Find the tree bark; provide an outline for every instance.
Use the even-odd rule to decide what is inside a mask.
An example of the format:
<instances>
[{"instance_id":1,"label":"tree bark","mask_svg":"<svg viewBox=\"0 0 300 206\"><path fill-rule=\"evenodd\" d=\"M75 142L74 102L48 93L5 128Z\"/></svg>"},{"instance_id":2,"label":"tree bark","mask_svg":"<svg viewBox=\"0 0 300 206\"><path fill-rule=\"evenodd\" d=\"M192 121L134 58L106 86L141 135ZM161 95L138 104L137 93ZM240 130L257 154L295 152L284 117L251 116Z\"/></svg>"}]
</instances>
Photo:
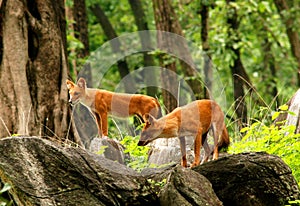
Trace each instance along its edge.
<instances>
[{"instance_id":1,"label":"tree bark","mask_svg":"<svg viewBox=\"0 0 300 206\"><path fill-rule=\"evenodd\" d=\"M164 105L167 111L167 113L172 111L178 106L176 96L178 92L178 86L176 83L176 75L177 71L175 59L171 57L166 54L160 54L159 58L160 66L169 70L165 72L161 72L161 79L163 88L162 89L162 93ZM161 0L153 0L153 4L154 14L156 24L156 28L158 31L171 31L172 23L174 22L167 21L171 19L171 15L169 3L167 0L159 1ZM160 32L157 32L157 43L159 48L167 53L169 49L173 47L174 43L172 39L168 38Z\"/></svg>"},{"instance_id":2,"label":"tree bark","mask_svg":"<svg viewBox=\"0 0 300 206\"><path fill-rule=\"evenodd\" d=\"M149 30L148 25L144 11L142 3L140 0L129 0L130 5L134 16L137 27L139 31L144 31ZM145 79L147 87L147 94L154 97L157 95L157 88L155 87L150 87L147 85L157 85L157 80L156 75L154 70L149 69L146 74ZM151 40L149 35L140 35L140 38L143 50L150 51L152 45ZM143 53L144 63L145 67L154 66L154 60L152 56L146 52Z\"/></svg>"},{"instance_id":3,"label":"tree bark","mask_svg":"<svg viewBox=\"0 0 300 206\"><path fill-rule=\"evenodd\" d=\"M236 8L235 8L229 4L235 1L227 0L228 10L227 12L228 14L227 22L229 26L229 32L228 36L233 39L228 40L226 47L234 53L234 57L233 65L230 66L231 71L233 80L234 97L235 103L235 110L237 117L238 125L240 129L244 126L242 125L247 123L247 108L245 100L245 95L243 86L248 86L252 84L247 74L243 65L241 59L240 49L233 46L239 41L239 37L237 36L238 32L239 23Z\"/></svg>"},{"instance_id":4,"label":"tree bark","mask_svg":"<svg viewBox=\"0 0 300 206\"><path fill-rule=\"evenodd\" d=\"M267 74L263 74L263 81L268 82L265 87L266 87L266 91L265 94L271 94L273 98L273 100L276 104L274 105L276 109L279 105L280 107L280 103L278 95L278 90L276 84L277 73L276 70L276 63L274 55L272 54L271 47L272 43L269 41L268 37L265 37L265 39L262 44L263 51L264 55L263 66L264 69L269 69L271 75L269 78Z\"/></svg>"},{"instance_id":5,"label":"tree bark","mask_svg":"<svg viewBox=\"0 0 300 206\"><path fill-rule=\"evenodd\" d=\"M204 98L204 93L199 78L200 78L195 68L196 68L190 54L186 41L182 38L171 38L167 35L164 35L161 31L169 32L183 36L181 27L178 20L175 12L171 5L171 0L153 0L153 5L156 27L158 31L157 40L159 49L167 53L160 56L160 63L161 67L170 70L174 76L161 76L163 83L164 89L170 91L170 92L163 91L164 100L167 110L172 111L177 105L176 98L171 96L173 94L177 94L178 85L176 85L175 75L176 73L176 59L172 57L167 57L167 55L170 52L177 54L177 58L180 57L179 61L187 82L194 94L196 99Z\"/></svg>"},{"instance_id":6,"label":"tree bark","mask_svg":"<svg viewBox=\"0 0 300 206\"><path fill-rule=\"evenodd\" d=\"M77 78L82 77L86 79L87 85L88 87L92 87L92 75L90 65L89 63L81 64L83 63L78 62L78 60L82 60L90 55L89 47L88 30L88 18L87 16L85 0L73 0L73 4L72 6L68 8L67 6L66 10L66 14L68 19L70 23L68 25L71 32L70 35L75 36L73 37L77 39L85 46L81 49L77 49L76 51L70 51L74 53L75 53L75 58L71 64L72 64L72 68Z\"/></svg>"},{"instance_id":7,"label":"tree bark","mask_svg":"<svg viewBox=\"0 0 300 206\"><path fill-rule=\"evenodd\" d=\"M99 22L100 23L103 30L108 39L110 40L114 39L114 41L110 41L111 46L113 52L118 53L122 52L121 46L121 42L116 38L118 37L112 25L102 9L98 4L93 5L89 7L93 13L96 17ZM124 83L125 88L125 92L129 92L131 93L136 91L135 82L133 78L126 75L130 74L130 71L127 64L126 60L119 60L117 63L118 68L121 78L127 77L126 78L128 79Z\"/></svg>"},{"instance_id":8,"label":"tree bark","mask_svg":"<svg viewBox=\"0 0 300 206\"><path fill-rule=\"evenodd\" d=\"M72 130L69 124L70 115L67 101L68 97L67 89L65 85L65 80L67 76L66 33L66 28L64 8L64 1L60 0L52 1L42 1L38 0L32 1L7 0L1 3L2 18L1 25L2 34L1 39L3 46L1 57L0 82L0 115L1 119L0 124L0 137L16 134L24 134L55 137L59 139L68 138L74 138Z\"/></svg>"},{"instance_id":9,"label":"tree bark","mask_svg":"<svg viewBox=\"0 0 300 206\"><path fill-rule=\"evenodd\" d=\"M209 43L209 38L208 34L209 30L209 9L210 5L209 5L205 2L201 1L200 11L201 19L201 36L202 48L205 56L204 57L204 67L205 79L205 83L207 90L205 90L206 92L205 97L208 98L210 97L209 93L212 92L213 82L213 74L211 60L211 56L209 52L210 48Z\"/></svg>"},{"instance_id":10,"label":"tree bark","mask_svg":"<svg viewBox=\"0 0 300 206\"><path fill-rule=\"evenodd\" d=\"M297 64L298 76L298 86L300 86L300 40L299 35L296 29L294 28L296 24L295 23L295 16L289 14L289 10L290 10L289 6L289 2L288 2L285 0L274 0L274 2L281 17L283 22L284 23L286 27L286 31L291 47L291 51L293 55L296 60ZM283 15L285 11L288 16Z\"/></svg>"}]
</instances>

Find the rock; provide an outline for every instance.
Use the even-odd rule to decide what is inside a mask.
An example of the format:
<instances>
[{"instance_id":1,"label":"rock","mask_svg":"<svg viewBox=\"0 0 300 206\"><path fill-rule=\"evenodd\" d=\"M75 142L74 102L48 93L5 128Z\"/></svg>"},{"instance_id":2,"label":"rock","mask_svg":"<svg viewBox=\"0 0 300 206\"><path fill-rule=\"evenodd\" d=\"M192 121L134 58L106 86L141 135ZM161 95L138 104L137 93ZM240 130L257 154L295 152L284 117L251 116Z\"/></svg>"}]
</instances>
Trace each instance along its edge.
<instances>
[{"instance_id":1,"label":"rock","mask_svg":"<svg viewBox=\"0 0 300 206\"><path fill-rule=\"evenodd\" d=\"M156 194L147 180L134 171L121 164L90 153L80 148L64 148L54 144L52 142L39 138L27 137L13 137L0 140L0 177L3 182L8 182L12 187L10 192L16 204L20 206L25 205L102 205L154 205L158 202Z\"/></svg>"},{"instance_id":2,"label":"rock","mask_svg":"<svg viewBox=\"0 0 300 206\"><path fill-rule=\"evenodd\" d=\"M212 205L216 206L223 205L214 192L211 183L202 175L194 171L189 168L185 168L180 165L173 164L162 168L150 168L144 169L141 173L144 177L158 185L156 189L161 206L167 205L177 206L203 205Z\"/></svg>"},{"instance_id":3,"label":"rock","mask_svg":"<svg viewBox=\"0 0 300 206\"><path fill-rule=\"evenodd\" d=\"M116 140L115 140L108 138L100 138L96 137L91 141L89 151L100 155L104 157L113 161L117 161L122 164L124 164L124 149L122 145Z\"/></svg>"},{"instance_id":4,"label":"rock","mask_svg":"<svg viewBox=\"0 0 300 206\"><path fill-rule=\"evenodd\" d=\"M13 137L0 140L0 184L9 183L11 187L8 197L12 197L14 204L20 206L27 205L101 205L223 205L250 205L280 205L290 197L299 198L299 190L289 168L277 157L261 153L254 153L233 155L209 162L193 169L184 168L179 165L156 169L147 169L139 173L117 162L89 152L81 148L63 147L47 140L35 137Z\"/></svg>"},{"instance_id":5,"label":"rock","mask_svg":"<svg viewBox=\"0 0 300 206\"><path fill-rule=\"evenodd\" d=\"M76 104L73 109L73 117L75 124L76 129L85 148L90 151L98 154L114 161L118 161L119 163L124 164L124 159L123 146L116 140L111 139L107 138L101 138L97 137L98 133L98 129L95 121L95 117L93 115L89 110L89 109L81 104Z\"/></svg>"},{"instance_id":6,"label":"rock","mask_svg":"<svg viewBox=\"0 0 300 206\"><path fill-rule=\"evenodd\" d=\"M72 115L75 125L76 129L80 137L81 141L84 145L85 148L90 148L91 141L98 135L98 129L95 121L95 117L93 115L89 110L89 109L81 104L77 104L73 107L72 111L73 117Z\"/></svg>"},{"instance_id":7,"label":"rock","mask_svg":"<svg viewBox=\"0 0 300 206\"><path fill-rule=\"evenodd\" d=\"M162 206L170 206L168 205L177 206L202 205L210 205L219 206L223 205L214 192L211 183L203 176L189 169L186 169L181 166L178 166L173 169L168 177L167 184L163 187L158 196Z\"/></svg>"},{"instance_id":8,"label":"rock","mask_svg":"<svg viewBox=\"0 0 300 206\"><path fill-rule=\"evenodd\" d=\"M151 145L152 146L151 150L149 154L149 163L157 165L162 165L172 163L180 163L181 159L181 154L179 140L178 138L172 138L168 139L166 138L162 138L154 141ZM193 146L194 137L190 137L190 138L186 138L186 146L187 158L189 162L192 162L194 157Z\"/></svg>"},{"instance_id":9,"label":"rock","mask_svg":"<svg viewBox=\"0 0 300 206\"><path fill-rule=\"evenodd\" d=\"M280 126L285 125L287 126L292 125L296 125L295 133L300 133L300 89L298 89L296 93L293 96L286 104L287 106L288 104L288 111L290 112L283 112L274 120L275 125Z\"/></svg>"},{"instance_id":10,"label":"rock","mask_svg":"<svg viewBox=\"0 0 300 206\"><path fill-rule=\"evenodd\" d=\"M299 123L300 119L299 121L300 101L300 89L299 89L292 98L289 103L289 107L288 110L294 114L288 113L287 114L286 121L286 125L298 125L298 127L296 129L295 133L299 133L300 131Z\"/></svg>"},{"instance_id":11,"label":"rock","mask_svg":"<svg viewBox=\"0 0 300 206\"><path fill-rule=\"evenodd\" d=\"M264 153L245 153L241 154L233 155L221 158L215 161L208 162L193 169L195 171L205 176L211 183L215 192L224 205L233 206L266 206L283 205L290 199L299 199L299 189L296 181L292 175L290 168L278 157Z\"/></svg>"}]
</instances>

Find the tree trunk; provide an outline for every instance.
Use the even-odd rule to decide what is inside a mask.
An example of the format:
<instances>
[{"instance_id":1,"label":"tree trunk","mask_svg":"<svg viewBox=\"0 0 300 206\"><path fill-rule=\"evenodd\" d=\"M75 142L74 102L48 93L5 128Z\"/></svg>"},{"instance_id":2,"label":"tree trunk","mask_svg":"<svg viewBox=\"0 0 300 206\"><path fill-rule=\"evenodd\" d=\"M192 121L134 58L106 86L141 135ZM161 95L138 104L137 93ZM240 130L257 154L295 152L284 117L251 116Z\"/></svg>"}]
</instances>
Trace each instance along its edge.
<instances>
[{"instance_id":1,"label":"tree trunk","mask_svg":"<svg viewBox=\"0 0 300 206\"><path fill-rule=\"evenodd\" d=\"M114 39L114 41L110 41L111 46L114 53L118 53L122 52L121 46L122 46L120 41L119 41L117 37L118 37L115 31L108 18L105 14L104 12L98 4L96 4L90 7L91 10L96 17L99 22L100 23L103 30L108 39L110 40ZM118 68L120 75L122 79L126 77L127 81L124 81L125 91L126 92L136 92L135 82L133 78L129 76L126 76L130 73L126 60L119 60L117 63Z\"/></svg>"},{"instance_id":2,"label":"tree trunk","mask_svg":"<svg viewBox=\"0 0 300 206\"><path fill-rule=\"evenodd\" d=\"M2 13L1 28L2 32L1 41L3 45L1 56L0 83L0 115L1 119L0 128L0 133L1 137L16 134L24 134L55 137L59 139L72 137L73 133L69 126L69 122L70 114L68 108L68 95L65 80L67 76L66 37L65 24L64 1L41 1L39 0L31 1L8 0L1 3L1 9Z\"/></svg>"},{"instance_id":3,"label":"tree trunk","mask_svg":"<svg viewBox=\"0 0 300 206\"><path fill-rule=\"evenodd\" d=\"M90 65L89 63L85 63L84 65L80 62L78 61L82 61L82 60L90 55L89 49L88 30L88 21L86 9L85 0L73 0L73 4L69 9L67 6L66 11L67 17L70 23L68 24L70 28L69 29L71 33L72 36L77 39L82 43L84 47L82 49L78 49L75 51L70 51L74 53L75 58L72 62L72 68L77 77L83 77L86 79L87 85L88 87L92 87L92 77Z\"/></svg>"},{"instance_id":4,"label":"tree trunk","mask_svg":"<svg viewBox=\"0 0 300 206\"><path fill-rule=\"evenodd\" d=\"M276 63L273 53L272 55L271 47L272 43L269 41L268 37L265 37L265 39L262 44L263 51L264 55L263 66L264 69L269 69L271 76L267 75L264 72L263 75L263 81L268 83L264 86L266 87L266 91L265 94L271 94L275 103L274 108L276 108L281 105L278 97L278 90L276 84L276 80L277 76L276 73L276 69L275 65Z\"/></svg>"},{"instance_id":5,"label":"tree trunk","mask_svg":"<svg viewBox=\"0 0 300 206\"><path fill-rule=\"evenodd\" d=\"M168 56L168 54L160 54L159 59L161 68L166 68L165 72L161 72L162 89L162 93L164 105L168 113L175 109L178 105L177 104L177 99L178 87L176 79L176 75L177 71L175 60L173 57ZM153 0L154 18L155 16L156 27L158 31L171 31L171 29L173 22L168 21L171 17L170 8L168 0ZM173 47L174 43L172 39L169 38L161 32L157 32L157 43L159 48L167 53L169 49Z\"/></svg>"},{"instance_id":6,"label":"tree trunk","mask_svg":"<svg viewBox=\"0 0 300 206\"><path fill-rule=\"evenodd\" d=\"M213 82L213 74L211 61L211 57L209 53L210 46L209 45L209 38L208 34L209 30L209 4L208 6L206 2L201 1L200 11L201 19L201 34L202 48L205 56L204 57L204 63L205 83L206 87L208 91L205 95L207 99L208 98L210 97L209 93L212 92Z\"/></svg>"},{"instance_id":7,"label":"tree trunk","mask_svg":"<svg viewBox=\"0 0 300 206\"><path fill-rule=\"evenodd\" d=\"M285 0L274 0L274 2L281 17L284 24L285 24L286 28L286 32L291 46L291 50L293 55L295 58L297 63L298 75L298 86L300 86L300 42L299 35L296 29L295 28L296 23L295 22L297 18L295 18L295 15L291 15L289 11L290 10L288 2ZM287 16L285 15L286 13L287 15Z\"/></svg>"},{"instance_id":8,"label":"tree trunk","mask_svg":"<svg viewBox=\"0 0 300 206\"><path fill-rule=\"evenodd\" d=\"M174 10L171 5L171 0L153 0L153 5L156 27L158 31L157 40L159 49L167 53L160 56L160 64L162 68L165 68L171 71L170 75L166 76L162 75L161 79L162 78L164 89L163 93L164 97L164 102L168 110L171 111L177 106L175 97L172 97L172 95L177 94L178 85L176 85L175 77L176 75L176 59L171 57L167 57L167 55L170 52L177 54L177 58L180 57L179 61L183 72L187 80L186 80L188 84L192 90L196 99L204 98L204 93L200 82L200 78L190 54L188 48L187 43L184 38L180 38L183 36L181 27L179 23ZM179 38L170 38L170 36L165 34L159 31L171 32L180 36ZM166 90L171 91L166 93ZM174 74L172 78L171 73Z\"/></svg>"},{"instance_id":9,"label":"tree trunk","mask_svg":"<svg viewBox=\"0 0 300 206\"><path fill-rule=\"evenodd\" d=\"M239 41L239 37L237 37L239 24L236 8L230 5L230 2L235 2L233 1L227 0L228 9L228 15L227 22L229 26L229 32L228 36L233 38L228 40L226 47L233 52L234 56L234 60L233 65L230 66L231 71L233 80L234 97L235 103L235 110L237 117L238 125L240 129L243 127L243 124L247 123L247 108L245 100L244 85L249 86L248 84L252 85L251 84L250 80L245 70L241 60L240 49L233 46Z\"/></svg>"},{"instance_id":10,"label":"tree trunk","mask_svg":"<svg viewBox=\"0 0 300 206\"><path fill-rule=\"evenodd\" d=\"M137 27L139 31L144 31L149 30L146 18L141 0L129 0L130 5L134 16ZM157 95L157 88L155 87L147 86L150 85L157 85L157 80L155 71L150 68L147 71L145 78L146 83L147 87L147 94L154 97ZM151 40L149 35L140 35L141 44L144 51L150 50L152 45ZM143 55L144 61L144 65L145 67L154 66L154 60L152 56L146 52L144 52Z\"/></svg>"}]
</instances>

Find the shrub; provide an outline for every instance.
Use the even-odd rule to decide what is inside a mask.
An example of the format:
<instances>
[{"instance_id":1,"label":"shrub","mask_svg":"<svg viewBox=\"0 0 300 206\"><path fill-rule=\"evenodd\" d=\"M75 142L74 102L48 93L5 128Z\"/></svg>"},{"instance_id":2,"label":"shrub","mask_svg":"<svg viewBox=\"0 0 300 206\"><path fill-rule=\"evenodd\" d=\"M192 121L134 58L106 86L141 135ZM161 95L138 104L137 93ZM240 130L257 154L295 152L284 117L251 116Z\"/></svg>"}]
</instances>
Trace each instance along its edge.
<instances>
[{"instance_id":1,"label":"shrub","mask_svg":"<svg viewBox=\"0 0 300 206\"><path fill-rule=\"evenodd\" d=\"M121 143L125 148L124 153L129 155L129 157L126 161L125 163L130 167L138 171L140 171L148 166L148 157L149 147L138 146L137 144L139 140L139 136L131 137L133 136L125 136L121 142Z\"/></svg>"},{"instance_id":2,"label":"shrub","mask_svg":"<svg viewBox=\"0 0 300 206\"><path fill-rule=\"evenodd\" d=\"M269 125L269 126L259 121L257 121L250 126L243 128L241 131L241 133L245 134L240 142L233 143L228 152L235 153L254 151L264 151L270 154L276 155L282 158L282 159L291 169L295 178L299 185L300 181L300 134L295 134L296 125L289 125L277 126L273 124ZM278 112L275 112L272 119L275 119L279 113L288 112L286 106L279 108L282 109Z\"/></svg>"}]
</instances>

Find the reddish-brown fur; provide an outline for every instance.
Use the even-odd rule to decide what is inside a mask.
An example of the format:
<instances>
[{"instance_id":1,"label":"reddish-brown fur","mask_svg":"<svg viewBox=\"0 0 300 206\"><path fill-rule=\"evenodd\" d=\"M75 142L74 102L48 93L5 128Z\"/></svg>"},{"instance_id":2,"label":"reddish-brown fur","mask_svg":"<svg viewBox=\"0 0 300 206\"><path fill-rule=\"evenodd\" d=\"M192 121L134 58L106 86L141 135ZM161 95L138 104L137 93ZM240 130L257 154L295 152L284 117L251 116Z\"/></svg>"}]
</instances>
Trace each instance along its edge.
<instances>
[{"instance_id":1,"label":"reddish-brown fur","mask_svg":"<svg viewBox=\"0 0 300 206\"><path fill-rule=\"evenodd\" d=\"M160 106L158 102L155 98L149 96L136 94L130 94L116 93L104 90L88 88L86 87L86 83L84 79L80 78L76 84L69 80L66 80L66 83L69 90L70 97L69 101L75 104L80 102L84 105L89 108L96 118L99 134L100 137L108 135L108 115L111 115L119 117L127 117L137 115L142 118L144 114L149 113L156 117L160 117L161 113Z\"/></svg>"},{"instance_id":2,"label":"reddish-brown fur","mask_svg":"<svg viewBox=\"0 0 300 206\"><path fill-rule=\"evenodd\" d=\"M187 167L185 137L190 135L195 136L194 147L195 158L191 168L200 164L200 151L202 144L205 150L205 156L203 161L207 161L210 153L210 150L206 139L209 129L212 129L214 140L214 146L213 159L218 159L218 152L221 147L227 147L229 144L229 139L226 127L224 121L224 115L219 105L215 102L211 100L197 100L183 107L179 107L177 108L167 115L159 119L155 119L152 115L148 114L145 115L146 123L142 131L138 145L143 146L158 138L166 138L179 137L182 156L182 166ZM218 142L220 138L220 142Z\"/></svg>"}]
</instances>

